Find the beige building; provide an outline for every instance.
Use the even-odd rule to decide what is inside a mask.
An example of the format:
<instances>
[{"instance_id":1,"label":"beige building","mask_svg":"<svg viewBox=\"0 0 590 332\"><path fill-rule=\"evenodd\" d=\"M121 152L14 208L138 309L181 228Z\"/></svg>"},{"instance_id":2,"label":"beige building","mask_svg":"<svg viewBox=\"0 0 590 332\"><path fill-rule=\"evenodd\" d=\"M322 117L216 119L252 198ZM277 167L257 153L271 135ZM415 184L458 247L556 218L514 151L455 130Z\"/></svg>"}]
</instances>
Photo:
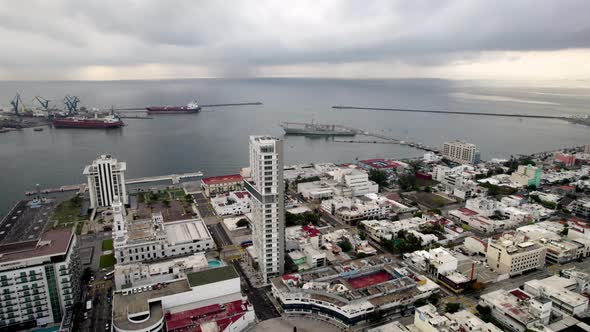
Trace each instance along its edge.
<instances>
[{"instance_id":1,"label":"beige building","mask_svg":"<svg viewBox=\"0 0 590 332\"><path fill-rule=\"evenodd\" d=\"M474 164L479 162L480 156L479 152L476 148L476 145L462 141L457 140L452 142L444 142L442 152L443 157L455 162L463 164Z\"/></svg>"},{"instance_id":2,"label":"beige building","mask_svg":"<svg viewBox=\"0 0 590 332\"><path fill-rule=\"evenodd\" d=\"M495 271L501 274L508 274L512 276L524 273L524 272L543 267L545 264L546 248L536 243L523 241L520 237L516 237L510 234L504 234L500 239L490 239L488 245L486 256L487 256L487 264Z\"/></svg>"},{"instance_id":3,"label":"beige building","mask_svg":"<svg viewBox=\"0 0 590 332\"><path fill-rule=\"evenodd\" d=\"M513 182L525 187L530 185L534 185L535 187L539 187L542 173L541 169L537 167L530 165L520 165L517 170L511 174L510 180Z\"/></svg>"},{"instance_id":4,"label":"beige building","mask_svg":"<svg viewBox=\"0 0 590 332\"><path fill-rule=\"evenodd\" d=\"M590 154L590 144L587 144L586 146L585 144L584 153L589 154Z\"/></svg>"}]
</instances>

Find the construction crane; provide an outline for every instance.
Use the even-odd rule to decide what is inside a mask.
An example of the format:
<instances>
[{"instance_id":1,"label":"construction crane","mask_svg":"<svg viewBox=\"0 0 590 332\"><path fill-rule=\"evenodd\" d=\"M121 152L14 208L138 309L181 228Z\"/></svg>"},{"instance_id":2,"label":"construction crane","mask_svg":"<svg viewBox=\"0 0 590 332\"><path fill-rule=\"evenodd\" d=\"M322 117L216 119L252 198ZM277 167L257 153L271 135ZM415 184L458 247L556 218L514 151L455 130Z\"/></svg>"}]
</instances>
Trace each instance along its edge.
<instances>
[{"instance_id":1,"label":"construction crane","mask_svg":"<svg viewBox=\"0 0 590 332\"><path fill-rule=\"evenodd\" d=\"M23 105L22 100L19 93L16 93L16 95L12 101L11 102L15 115L20 115L19 112L19 108L23 107Z\"/></svg>"},{"instance_id":2,"label":"construction crane","mask_svg":"<svg viewBox=\"0 0 590 332\"><path fill-rule=\"evenodd\" d=\"M73 113L77 111L78 104L80 101L80 99L76 96L72 96L66 95L64 99L64 102L68 111L68 115L72 115Z\"/></svg>"},{"instance_id":3,"label":"construction crane","mask_svg":"<svg viewBox=\"0 0 590 332\"><path fill-rule=\"evenodd\" d=\"M35 96L33 100L33 101L37 100L41 106L42 106L44 110L48 110L49 106L49 104L50 100L44 98L39 96Z\"/></svg>"}]
</instances>

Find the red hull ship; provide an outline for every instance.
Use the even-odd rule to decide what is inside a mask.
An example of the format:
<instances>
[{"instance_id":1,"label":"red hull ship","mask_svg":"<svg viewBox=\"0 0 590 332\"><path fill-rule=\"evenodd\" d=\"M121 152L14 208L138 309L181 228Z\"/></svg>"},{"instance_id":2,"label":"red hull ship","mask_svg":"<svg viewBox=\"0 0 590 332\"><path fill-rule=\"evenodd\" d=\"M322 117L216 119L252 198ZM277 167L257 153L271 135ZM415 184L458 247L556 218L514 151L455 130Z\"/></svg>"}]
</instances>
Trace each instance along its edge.
<instances>
[{"instance_id":1,"label":"red hull ship","mask_svg":"<svg viewBox=\"0 0 590 332\"><path fill-rule=\"evenodd\" d=\"M197 104L198 103L194 101L185 106L150 106L146 108L148 114L168 114L181 113L179 114L186 113L197 113L201 111L201 107Z\"/></svg>"},{"instance_id":2,"label":"red hull ship","mask_svg":"<svg viewBox=\"0 0 590 332\"><path fill-rule=\"evenodd\" d=\"M103 118L87 118L83 117L81 118L73 117L53 119L53 124L55 128L70 128L99 129L104 129L119 128L125 125L118 117L114 116L108 116Z\"/></svg>"}]
</instances>

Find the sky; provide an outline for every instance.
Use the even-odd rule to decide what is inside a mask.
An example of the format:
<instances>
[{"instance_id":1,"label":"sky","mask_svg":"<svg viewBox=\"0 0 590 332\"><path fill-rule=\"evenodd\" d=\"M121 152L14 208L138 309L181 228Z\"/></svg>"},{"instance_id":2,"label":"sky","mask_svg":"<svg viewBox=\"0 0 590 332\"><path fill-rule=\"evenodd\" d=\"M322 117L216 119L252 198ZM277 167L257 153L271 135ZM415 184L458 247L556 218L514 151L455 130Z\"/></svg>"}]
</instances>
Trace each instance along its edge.
<instances>
[{"instance_id":1,"label":"sky","mask_svg":"<svg viewBox=\"0 0 590 332\"><path fill-rule=\"evenodd\" d=\"M291 77L380 78L434 77L452 79L530 80L555 80L590 81L590 0L341 0L255 1L133 0L0 0L0 80L103 80L214 77Z\"/></svg>"}]
</instances>

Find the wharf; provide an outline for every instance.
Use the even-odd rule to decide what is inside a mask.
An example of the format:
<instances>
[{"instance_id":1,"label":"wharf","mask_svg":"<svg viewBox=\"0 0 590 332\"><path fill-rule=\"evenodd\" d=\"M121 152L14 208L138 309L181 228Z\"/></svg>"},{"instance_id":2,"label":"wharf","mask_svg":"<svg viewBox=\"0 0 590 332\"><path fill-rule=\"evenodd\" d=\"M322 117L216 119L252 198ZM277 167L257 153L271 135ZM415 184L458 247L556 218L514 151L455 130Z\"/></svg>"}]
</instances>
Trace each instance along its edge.
<instances>
[{"instance_id":1,"label":"wharf","mask_svg":"<svg viewBox=\"0 0 590 332\"><path fill-rule=\"evenodd\" d=\"M165 175L149 177L144 177L131 179L127 179L125 183L128 185L131 184L136 184L152 182L170 181L174 184L179 183L181 179L202 177L203 173L199 171L190 173L176 174ZM81 194L87 190L87 184L78 184L76 185L65 185L60 187L54 188L41 189L34 191L29 191L25 192L25 196L31 196L39 194L44 194L62 192L77 191Z\"/></svg>"}]
</instances>

